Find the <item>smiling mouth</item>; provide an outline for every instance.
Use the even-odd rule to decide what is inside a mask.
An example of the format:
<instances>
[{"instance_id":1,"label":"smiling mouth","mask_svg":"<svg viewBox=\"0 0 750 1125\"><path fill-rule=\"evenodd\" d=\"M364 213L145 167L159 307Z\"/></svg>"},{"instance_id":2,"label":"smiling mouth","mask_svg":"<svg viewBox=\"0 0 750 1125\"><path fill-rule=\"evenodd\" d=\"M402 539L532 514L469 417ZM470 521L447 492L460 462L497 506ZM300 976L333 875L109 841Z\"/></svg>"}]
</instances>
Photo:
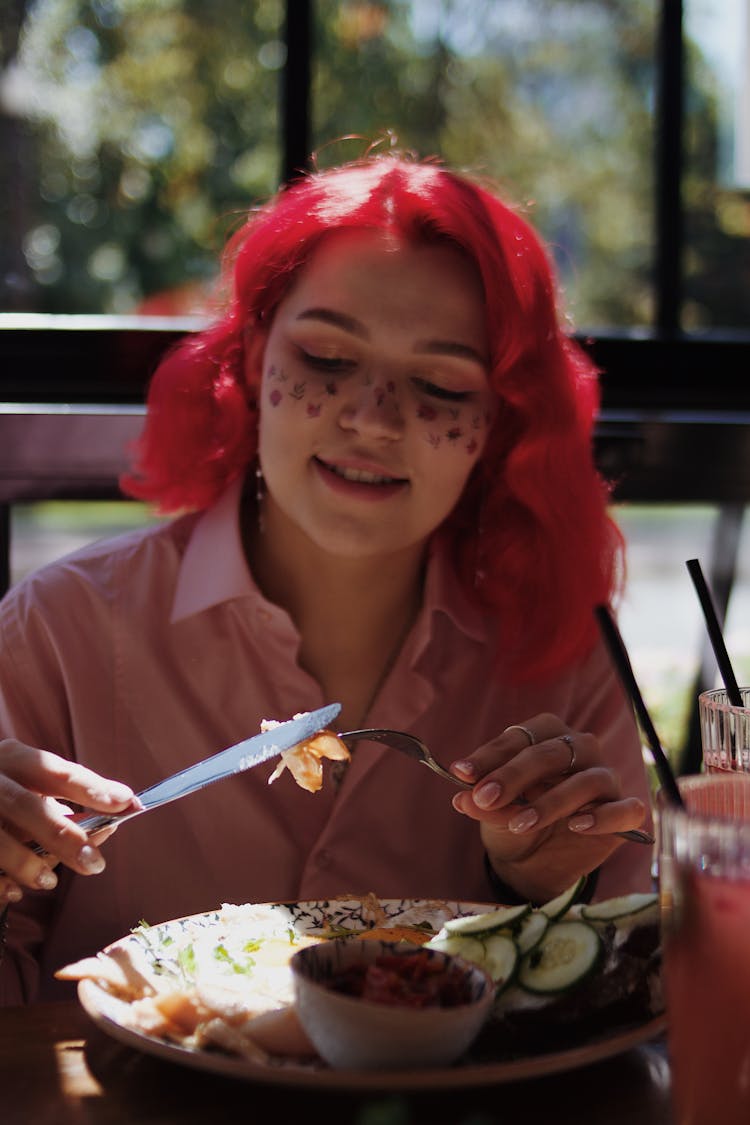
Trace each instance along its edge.
<instances>
[{"instance_id":1,"label":"smiling mouth","mask_svg":"<svg viewBox=\"0 0 750 1125\"><path fill-rule=\"evenodd\" d=\"M408 483L407 479L394 476L378 474L365 470L334 465L315 457L318 464L339 478L356 483L375 485L391 485Z\"/></svg>"}]
</instances>

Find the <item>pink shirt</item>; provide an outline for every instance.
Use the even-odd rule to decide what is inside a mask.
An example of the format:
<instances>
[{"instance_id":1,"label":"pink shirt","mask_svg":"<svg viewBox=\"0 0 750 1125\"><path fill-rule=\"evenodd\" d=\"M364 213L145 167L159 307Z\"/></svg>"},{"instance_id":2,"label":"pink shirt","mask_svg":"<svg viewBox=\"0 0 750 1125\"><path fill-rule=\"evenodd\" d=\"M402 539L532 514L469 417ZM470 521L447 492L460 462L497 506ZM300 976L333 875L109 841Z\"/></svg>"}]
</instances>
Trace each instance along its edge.
<instances>
[{"instance_id":1,"label":"pink shirt","mask_svg":"<svg viewBox=\"0 0 750 1125\"><path fill-rule=\"evenodd\" d=\"M261 596L245 563L238 526L239 484L234 484L211 510L87 547L20 582L0 604L0 733L60 753L140 789L257 731L263 718L283 718L327 703L317 682L296 663L299 636L287 613ZM215 908L223 902L313 899L372 892L382 897L432 897L491 901L477 825L451 808L452 789L446 782L393 750L360 743L339 792L329 783L314 795L299 789L287 773L269 787L270 762L124 825L105 845L106 872L85 878L61 868L55 893L29 894L10 911L8 947L0 972L0 1003L63 997L72 987L52 980L54 969L99 949L145 919L151 923ZM650 799L633 715L603 651L596 651L585 663L543 686L509 687L492 674L493 627L459 589L443 556L434 551L429 564L423 608L368 715L368 725L409 729L424 739L444 765L467 754L507 727L545 710L557 713L574 728L598 732L607 760L620 772L624 792ZM650 887L650 849L625 844L601 869L597 898Z\"/></svg>"}]
</instances>

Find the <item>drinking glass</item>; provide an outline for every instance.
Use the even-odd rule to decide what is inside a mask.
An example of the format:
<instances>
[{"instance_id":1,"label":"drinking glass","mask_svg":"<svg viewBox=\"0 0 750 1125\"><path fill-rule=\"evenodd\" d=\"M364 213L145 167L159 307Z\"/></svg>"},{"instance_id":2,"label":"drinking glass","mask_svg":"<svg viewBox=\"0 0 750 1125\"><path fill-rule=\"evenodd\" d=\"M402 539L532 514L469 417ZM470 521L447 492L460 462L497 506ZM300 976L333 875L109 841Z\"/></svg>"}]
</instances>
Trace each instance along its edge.
<instances>
[{"instance_id":1,"label":"drinking glass","mask_svg":"<svg viewBox=\"0 0 750 1125\"><path fill-rule=\"evenodd\" d=\"M675 1125L747 1125L750 1121L750 776L738 772L686 777L679 782L685 808L679 808L659 794L659 880L662 915L665 993L668 1021L668 1047L672 1072Z\"/></svg>"},{"instance_id":2,"label":"drinking glass","mask_svg":"<svg viewBox=\"0 0 750 1125\"><path fill-rule=\"evenodd\" d=\"M699 715L704 767L708 773L736 770L750 771L750 687L742 687L740 691L743 703L742 707L730 704L726 689L710 690L699 694Z\"/></svg>"}]
</instances>

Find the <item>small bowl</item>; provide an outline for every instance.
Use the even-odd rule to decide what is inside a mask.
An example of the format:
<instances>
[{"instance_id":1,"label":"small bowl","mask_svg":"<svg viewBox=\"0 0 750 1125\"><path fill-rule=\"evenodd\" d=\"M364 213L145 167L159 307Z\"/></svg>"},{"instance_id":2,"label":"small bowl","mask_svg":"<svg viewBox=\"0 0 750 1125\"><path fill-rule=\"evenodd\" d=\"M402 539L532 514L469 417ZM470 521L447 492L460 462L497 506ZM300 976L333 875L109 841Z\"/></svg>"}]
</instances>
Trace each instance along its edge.
<instances>
[{"instance_id":1,"label":"small bowl","mask_svg":"<svg viewBox=\"0 0 750 1125\"><path fill-rule=\"evenodd\" d=\"M302 949L291 958L291 967L299 1020L318 1053L331 1067L351 1069L405 1069L447 1065L458 1059L476 1038L492 1007L496 988L490 976L478 966L459 957L413 945L344 938L336 939ZM371 965L381 957L412 958L419 954L457 982L467 1000L446 1006L431 1003L423 1007L412 1007L399 1003L387 1003L345 994L332 988L333 981L354 966Z\"/></svg>"}]
</instances>

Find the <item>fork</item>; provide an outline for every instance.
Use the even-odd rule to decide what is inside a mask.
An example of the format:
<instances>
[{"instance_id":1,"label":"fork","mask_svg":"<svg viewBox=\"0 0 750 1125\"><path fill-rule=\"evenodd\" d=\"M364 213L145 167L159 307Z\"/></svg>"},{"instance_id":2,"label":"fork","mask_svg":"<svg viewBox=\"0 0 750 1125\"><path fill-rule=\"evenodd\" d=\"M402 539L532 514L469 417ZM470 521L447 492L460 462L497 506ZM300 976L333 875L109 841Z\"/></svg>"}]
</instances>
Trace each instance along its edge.
<instances>
[{"instance_id":1,"label":"fork","mask_svg":"<svg viewBox=\"0 0 750 1125\"><path fill-rule=\"evenodd\" d=\"M417 737L407 732L389 729L371 728L340 733L338 737L351 749L351 745L360 740L380 743L403 753L426 766L434 772L457 787L466 790L472 789L474 785L458 778L442 767L435 759L425 744ZM654 837L645 831L636 829L613 833L628 841L650 845L654 845ZM518 797L513 803L521 805L527 803Z\"/></svg>"}]
</instances>

